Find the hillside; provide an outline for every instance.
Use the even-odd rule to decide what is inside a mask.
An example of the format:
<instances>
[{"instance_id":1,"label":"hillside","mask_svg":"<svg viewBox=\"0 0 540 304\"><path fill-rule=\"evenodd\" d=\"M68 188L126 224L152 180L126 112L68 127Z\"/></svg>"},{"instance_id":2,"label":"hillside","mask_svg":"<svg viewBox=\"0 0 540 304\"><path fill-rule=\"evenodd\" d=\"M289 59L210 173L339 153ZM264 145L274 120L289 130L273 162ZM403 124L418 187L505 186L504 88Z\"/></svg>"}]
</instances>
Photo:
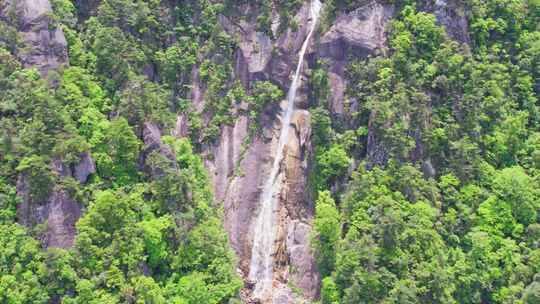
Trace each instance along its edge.
<instances>
[{"instance_id":1,"label":"hillside","mask_svg":"<svg viewBox=\"0 0 540 304\"><path fill-rule=\"evenodd\" d=\"M235 303L309 303L332 304L383 303L540 303L540 0L19 0L0 0L0 271L0 303L184 303L188 304Z\"/></svg>"}]
</instances>

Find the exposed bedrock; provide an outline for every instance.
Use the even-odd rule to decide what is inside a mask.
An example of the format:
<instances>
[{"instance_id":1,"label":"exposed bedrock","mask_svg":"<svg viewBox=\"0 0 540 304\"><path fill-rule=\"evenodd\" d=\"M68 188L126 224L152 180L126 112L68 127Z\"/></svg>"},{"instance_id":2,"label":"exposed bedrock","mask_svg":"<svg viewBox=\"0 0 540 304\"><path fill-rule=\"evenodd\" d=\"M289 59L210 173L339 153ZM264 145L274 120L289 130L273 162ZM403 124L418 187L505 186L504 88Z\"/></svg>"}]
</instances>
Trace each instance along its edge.
<instances>
[{"instance_id":1,"label":"exposed bedrock","mask_svg":"<svg viewBox=\"0 0 540 304\"><path fill-rule=\"evenodd\" d=\"M248 276L253 234L251 230L260 204L261 193L276 154L278 139L282 126L275 105L264 113L259 123L262 129L259 135L250 138L248 119L240 109L246 104L236 104L231 112L240 114L234 124L223 126L220 137L215 144L204 147L205 163L212 177L216 201L224 203L225 225L231 244L239 258L239 271ZM310 246L311 222L313 215L313 201L309 194L307 180L311 150L311 124L308 109L310 103L307 84L309 75L308 63L304 63L292 126L294 131L286 146L280 172L283 183L279 198L277 237L274 248L275 274L281 283L276 286L273 303L300 303L318 298L320 279ZM318 32L311 43L307 54L310 64L319 59L324 60L330 82L330 110L334 117L346 118L352 108L363 101L347 101L345 69L352 58L363 59L387 53L386 40L388 24L395 15L395 7L386 1L366 1L353 11L340 13L324 33ZM276 32L277 25L276 12L272 13L273 19L272 28L274 37L257 31L256 8L247 4L242 8L245 18L235 19L229 16L221 16L220 23L229 34L237 39L239 47L236 54L235 76L248 89L255 81L268 80L278 85L286 92L289 86L300 48L307 35L309 20L309 1L305 1L294 17L298 26L297 30L289 28L281 33ZM447 27L450 37L466 43L466 20L461 16L458 2L437 0L427 3L418 8L435 13L440 23ZM384 142L379 139L373 128L369 127L367 153L372 164L385 163L388 156ZM199 80L194 67L192 93L195 108L199 111L204 108L204 87ZM186 136L188 128L185 117L178 117L175 136ZM248 287L243 293L245 302L250 303L250 282L246 282ZM299 291L300 295L293 293L291 289ZM283 101L281 108L286 108Z\"/></svg>"},{"instance_id":2,"label":"exposed bedrock","mask_svg":"<svg viewBox=\"0 0 540 304\"><path fill-rule=\"evenodd\" d=\"M213 178L215 198L224 203L225 223L231 244L239 257L239 268L246 277L249 270L253 234L251 230L261 202L262 189L267 178L278 149L279 134L282 127L279 117L279 111L269 109L263 114L260 122L262 129L259 135L249 138L247 116L240 115L234 125L223 127L220 138L217 144L207 149L206 164ZM291 131L281 166L283 183L279 198L277 235L273 253L275 261L275 276L279 283L274 292L273 303L300 303L306 299L315 299L318 295L319 279L309 243L310 223L313 213L313 208L307 190L307 161L310 148L310 140L311 132L309 112L301 109L307 107L305 88L305 77L302 78L296 105L299 109L294 112ZM279 85L284 91L288 90L290 79L298 59L298 52L307 35L309 14L309 1L299 10L295 17L299 26L297 31L288 29L274 39L261 32L257 32L255 23L242 20L240 24L234 24L226 18L222 18L222 24L227 31L239 39L239 47L235 67L237 77L247 86L258 80L269 80ZM244 302L251 302L248 289ZM291 287L301 291L301 295L294 294ZM280 105L283 110L286 106L286 100ZM307 63L302 71L306 72Z\"/></svg>"},{"instance_id":3,"label":"exposed bedrock","mask_svg":"<svg viewBox=\"0 0 540 304\"><path fill-rule=\"evenodd\" d=\"M350 58L365 58L383 53L385 48L386 38L385 32L387 24L394 13L394 9L393 5L380 3L376 1L371 1L349 13L340 14L327 32L322 34L316 51L319 58L328 62L328 72L331 88L330 105L332 114L343 115L345 108L345 89L347 85L345 77L345 69Z\"/></svg>"},{"instance_id":4,"label":"exposed bedrock","mask_svg":"<svg viewBox=\"0 0 540 304\"><path fill-rule=\"evenodd\" d=\"M17 207L17 212L18 222L29 227L34 227L37 225L44 224L42 234L42 241L45 247L54 247L67 248L72 246L75 238L76 232L75 224L81 215L81 205L77 201L73 199L72 194L60 182L67 178L72 178L81 183L85 183L90 175L94 173L96 169L95 164L89 153L82 153L79 157L79 161L74 164L67 164L60 159L53 160L52 165L52 171L58 177L58 182L53 186L46 198L40 200L32 199L30 180L26 174L20 174L17 184L17 195L21 198L21 202Z\"/></svg>"},{"instance_id":5,"label":"exposed bedrock","mask_svg":"<svg viewBox=\"0 0 540 304\"><path fill-rule=\"evenodd\" d=\"M0 4L2 8L0 12L0 19L6 20L17 28L25 44L25 48L18 50L17 55L21 60L25 67L36 67L42 75L46 75L51 70L68 63L67 43L63 32L60 27L55 27L51 18L52 12L51 3L47 0L6 0L5 4Z\"/></svg>"},{"instance_id":6,"label":"exposed bedrock","mask_svg":"<svg viewBox=\"0 0 540 304\"><path fill-rule=\"evenodd\" d=\"M437 18L438 23L443 26L444 26L449 37L461 43L470 44L470 39L468 30L468 22L465 13L464 1L456 0L427 0L420 5L420 9L433 13Z\"/></svg>"}]
</instances>

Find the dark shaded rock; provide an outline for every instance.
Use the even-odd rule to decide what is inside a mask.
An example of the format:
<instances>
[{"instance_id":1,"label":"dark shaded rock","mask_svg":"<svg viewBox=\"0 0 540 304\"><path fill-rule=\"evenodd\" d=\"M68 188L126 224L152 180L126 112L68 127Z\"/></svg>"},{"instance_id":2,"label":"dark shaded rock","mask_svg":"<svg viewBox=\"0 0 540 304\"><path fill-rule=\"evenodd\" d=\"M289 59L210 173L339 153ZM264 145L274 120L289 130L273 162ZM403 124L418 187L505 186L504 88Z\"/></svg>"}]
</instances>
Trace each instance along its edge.
<instances>
[{"instance_id":1,"label":"dark shaded rock","mask_svg":"<svg viewBox=\"0 0 540 304\"><path fill-rule=\"evenodd\" d=\"M96 14L98 7L101 2L101 0L75 0L76 5L78 8L77 12L79 13L79 18L83 20L85 20L89 17Z\"/></svg>"},{"instance_id":2,"label":"dark shaded rock","mask_svg":"<svg viewBox=\"0 0 540 304\"><path fill-rule=\"evenodd\" d=\"M433 13L436 17L439 24L444 26L449 37L459 42L463 43L470 44L469 27L467 18L465 14L465 5L463 1L457 0L427 0L420 2L420 9Z\"/></svg>"},{"instance_id":3,"label":"dark shaded rock","mask_svg":"<svg viewBox=\"0 0 540 304\"><path fill-rule=\"evenodd\" d=\"M380 139L372 123L371 117L368 126L367 149L366 148L367 154L366 156L367 160L367 168L370 169L377 165L384 166L387 162L389 158L389 153L386 147L384 142Z\"/></svg>"},{"instance_id":4,"label":"dark shaded rock","mask_svg":"<svg viewBox=\"0 0 540 304\"><path fill-rule=\"evenodd\" d=\"M86 183L87 180L90 175L96 172L96 167L95 162L88 151L80 155L80 160L74 167L73 171L73 175L77 181L78 180L81 183Z\"/></svg>"},{"instance_id":5,"label":"dark shaded rock","mask_svg":"<svg viewBox=\"0 0 540 304\"><path fill-rule=\"evenodd\" d=\"M52 167L53 171L57 173L61 178L72 177L76 179L79 183L84 184L87 180L90 175L96 172L96 167L95 162L91 156L89 152L84 152L79 155L79 161L75 164L70 165L65 163L61 158L57 158L53 159L52 163Z\"/></svg>"},{"instance_id":6,"label":"dark shaded rock","mask_svg":"<svg viewBox=\"0 0 540 304\"><path fill-rule=\"evenodd\" d=\"M161 136L161 132L157 125L150 122L145 122L143 128L143 139L145 147L140 154L139 165L143 171L152 176L155 177L161 176L163 174L162 169L157 167L152 163L148 161L151 154L155 152L164 157L164 159L168 161L168 165L173 168L176 168L176 158L174 153L169 146L162 143Z\"/></svg>"}]
</instances>

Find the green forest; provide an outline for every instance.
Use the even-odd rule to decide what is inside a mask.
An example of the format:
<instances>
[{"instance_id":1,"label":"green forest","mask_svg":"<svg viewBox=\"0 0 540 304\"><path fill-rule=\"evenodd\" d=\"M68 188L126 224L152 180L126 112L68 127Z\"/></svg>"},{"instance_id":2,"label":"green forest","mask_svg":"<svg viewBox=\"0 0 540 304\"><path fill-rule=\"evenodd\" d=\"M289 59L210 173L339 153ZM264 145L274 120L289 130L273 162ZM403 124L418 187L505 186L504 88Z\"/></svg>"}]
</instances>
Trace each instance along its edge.
<instances>
[{"instance_id":1,"label":"green forest","mask_svg":"<svg viewBox=\"0 0 540 304\"><path fill-rule=\"evenodd\" d=\"M150 303L200 304L241 303L246 283L236 269L239 262L224 227L224 207L214 197L211 175L205 166L206 149L219 143L221 131L242 116L247 117L249 137L239 148L244 156L252 140L265 136L265 120L286 95L287 87L269 78L259 78L246 85L234 70L240 39L223 28L221 15L244 19L238 6L255 6L257 30L272 37L301 26L292 17L304 1L268 0L111 0L89 1L51 0L47 31L63 30L69 62L44 73L21 59L29 52L16 8L18 0L0 0L0 234L0 303L50 303L77 304ZM306 83L311 127L308 184L314 207L310 242L321 283L314 304L395 303L540 304L540 0L461 0L468 25L468 43L453 40L434 15L413 0L384 0L396 10L386 27L386 49L378 55L347 58L345 98L357 100L359 107L345 107L350 116L332 114L328 61L311 59ZM40 221L33 218L60 196L80 207L71 246L48 246L51 236L47 228L55 218ZM326 0L318 31L329 29L338 17L363 5L366 1ZM190 96L194 77L204 84L204 106L196 105ZM189 124L185 137L171 136L181 113ZM80 164L90 155L96 167L82 178L76 174ZM160 133L150 145L152 129ZM278 29L272 29L273 19L280 20ZM241 112L232 109L244 103Z\"/></svg>"}]
</instances>

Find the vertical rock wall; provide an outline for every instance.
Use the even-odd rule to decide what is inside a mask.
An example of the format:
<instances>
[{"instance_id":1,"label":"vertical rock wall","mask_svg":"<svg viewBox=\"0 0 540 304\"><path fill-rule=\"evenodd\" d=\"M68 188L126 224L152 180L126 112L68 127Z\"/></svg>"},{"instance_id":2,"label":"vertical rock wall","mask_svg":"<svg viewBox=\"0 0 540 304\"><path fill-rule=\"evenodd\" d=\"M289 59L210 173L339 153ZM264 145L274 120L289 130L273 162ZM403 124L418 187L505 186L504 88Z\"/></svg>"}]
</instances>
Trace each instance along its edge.
<instances>
[{"instance_id":1,"label":"vertical rock wall","mask_svg":"<svg viewBox=\"0 0 540 304\"><path fill-rule=\"evenodd\" d=\"M21 60L25 67L36 67L42 75L47 75L49 71L57 68L68 63L67 43L63 32L61 28L54 26L52 19L52 8L49 0L7 0L1 5L0 16L1 19L9 20L17 28L25 44L24 48L18 50L17 55Z\"/></svg>"}]
</instances>

